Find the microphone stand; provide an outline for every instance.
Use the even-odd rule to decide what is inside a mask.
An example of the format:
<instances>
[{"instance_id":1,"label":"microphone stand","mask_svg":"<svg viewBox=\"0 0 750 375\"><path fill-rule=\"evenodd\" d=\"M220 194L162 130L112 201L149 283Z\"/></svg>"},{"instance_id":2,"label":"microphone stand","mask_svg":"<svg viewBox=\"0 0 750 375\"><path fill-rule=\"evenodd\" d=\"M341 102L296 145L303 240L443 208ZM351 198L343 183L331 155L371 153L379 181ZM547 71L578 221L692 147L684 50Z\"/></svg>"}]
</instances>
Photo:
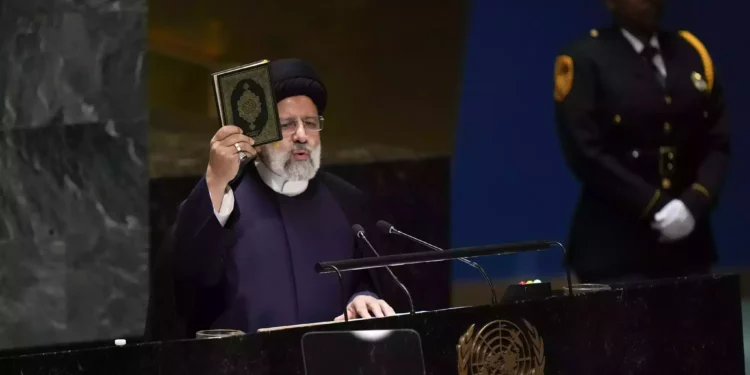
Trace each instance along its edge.
<instances>
[{"instance_id":1,"label":"microphone stand","mask_svg":"<svg viewBox=\"0 0 750 375\"><path fill-rule=\"evenodd\" d=\"M334 270L338 277L340 288L340 292L342 299L344 309L344 321L347 322L349 321L348 316L348 312L347 303L348 301L346 295L346 291L341 273L337 267L336 266L332 266L333 271Z\"/></svg>"},{"instance_id":2,"label":"microphone stand","mask_svg":"<svg viewBox=\"0 0 750 375\"><path fill-rule=\"evenodd\" d=\"M410 308L410 314L413 315L415 314L415 310L412 298L409 291L405 286L396 276L392 271L390 267L385 267L387 271L398 285L402 289L406 295L408 299ZM357 232L357 236L365 242L374 254L378 257L381 257L366 237L363 230Z\"/></svg>"},{"instance_id":3,"label":"microphone stand","mask_svg":"<svg viewBox=\"0 0 750 375\"><path fill-rule=\"evenodd\" d=\"M491 302L493 305L497 304L497 297L495 289L493 284L488 276L482 267L478 264L465 258L456 259L474 268L481 273L482 276L485 280L491 292ZM441 252L445 250L434 245L405 233L398 230L392 225L388 224L388 228L387 233L402 236L410 240L433 250Z\"/></svg>"},{"instance_id":4,"label":"microphone stand","mask_svg":"<svg viewBox=\"0 0 750 375\"><path fill-rule=\"evenodd\" d=\"M560 242L552 241L527 241L523 242L449 249L440 252L434 251L414 252L376 257L367 257L359 259L353 259L334 261L320 262L315 265L315 271L320 274L371 269L378 268L437 262L459 259L492 255L500 255L547 250L557 246L561 249L566 260L564 264L568 287L568 295L572 297L572 282L567 250Z\"/></svg>"}]
</instances>

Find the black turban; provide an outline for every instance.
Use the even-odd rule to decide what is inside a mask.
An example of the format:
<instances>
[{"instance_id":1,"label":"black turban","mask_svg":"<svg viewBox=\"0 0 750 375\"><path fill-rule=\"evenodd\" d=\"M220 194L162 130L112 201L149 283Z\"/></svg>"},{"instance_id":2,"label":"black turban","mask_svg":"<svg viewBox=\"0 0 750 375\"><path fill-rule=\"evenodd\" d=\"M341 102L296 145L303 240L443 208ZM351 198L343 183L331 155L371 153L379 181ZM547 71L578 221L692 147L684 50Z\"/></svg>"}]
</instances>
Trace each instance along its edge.
<instances>
[{"instance_id":1,"label":"black turban","mask_svg":"<svg viewBox=\"0 0 750 375\"><path fill-rule=\"evenodd\" d=\"M327 101L327 91L322 81L317 73L311 65L301 59L291 58L272 61L270 65L270 72L277 103L286 98L300 95L309 97L316 106L320 115L322 115L326 107Z\"/></svg>"}]
</instances>

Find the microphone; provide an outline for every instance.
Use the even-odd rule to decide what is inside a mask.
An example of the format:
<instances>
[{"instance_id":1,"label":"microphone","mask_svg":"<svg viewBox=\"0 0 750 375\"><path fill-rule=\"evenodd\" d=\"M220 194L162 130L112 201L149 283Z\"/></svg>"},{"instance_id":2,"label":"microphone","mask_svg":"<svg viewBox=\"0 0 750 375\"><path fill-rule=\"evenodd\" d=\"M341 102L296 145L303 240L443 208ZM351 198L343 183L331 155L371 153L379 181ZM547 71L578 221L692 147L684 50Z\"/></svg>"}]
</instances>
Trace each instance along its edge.
<instances>
[{"instance_id":1,"label":"microphone","mask_svg":"<svg viewBox=\"0 0 750 375\"><path fill-rule=\"evenodd\" d=\"M391 224L383 220L381 220L376 223L377 228L387 234L394 234L403 237L435 251L443 251L445 250L434 245L398 230ZM458 260L474 268L481 273L491 291L491 301L493 305L497 303L497 298L494 286L484 270L480 265L466 258L458 258Z\"/></svg>"},{"instance_id":2,"label":"microphone","mask_svg":"<svg viewBox=\"0 0 750 375\"><path fill-rule=\"evenodd\" d=\"M351 227L357 238L363 240L374 254L376 257L380 257L379 253L375 249L368 239L366 238L364 229L360 224L355 224ZM406 287L397 277L392 271L389 267L385 267L387 271L393 279L404 292L407 296L410 308L411 315L415 314L414 304L410 293ZM345 314L346 317L346 311Z\"/></svg>"}]
</instances>

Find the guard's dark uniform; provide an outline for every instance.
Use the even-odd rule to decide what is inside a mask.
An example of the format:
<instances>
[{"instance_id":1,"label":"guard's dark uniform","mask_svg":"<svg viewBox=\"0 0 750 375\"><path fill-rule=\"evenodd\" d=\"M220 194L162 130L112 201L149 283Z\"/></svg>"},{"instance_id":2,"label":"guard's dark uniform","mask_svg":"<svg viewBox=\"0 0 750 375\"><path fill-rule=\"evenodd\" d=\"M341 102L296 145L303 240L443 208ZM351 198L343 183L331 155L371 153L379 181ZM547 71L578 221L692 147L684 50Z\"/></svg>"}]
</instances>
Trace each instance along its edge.
<instances>
[{"instance_id":1,"label":"guard's dark uniform","mask_svg":"<svg viewBox=\"0 0 750 375\"><path fill-rule=\"evenodd\" d=\"M648 60L639 55L619 28L592 30L590 35L565 47L557 58L555 70L555 95L557 128L567 162L583 187L574 217L568 245L573 268L584 283L638 274L647 277L668 277L691 273L707 272L717 257L709 221L710 210L716 201L729 159L729 142L722 90L716 80L711 58L702 43L689 32L663 32L657 35L667 73L665 86L660 85ZM670 244L659 243L659 232L649 227L656 213L672 199L681 199L697 221L695 228L688 237Z\"/></svg>"}]
</instances>

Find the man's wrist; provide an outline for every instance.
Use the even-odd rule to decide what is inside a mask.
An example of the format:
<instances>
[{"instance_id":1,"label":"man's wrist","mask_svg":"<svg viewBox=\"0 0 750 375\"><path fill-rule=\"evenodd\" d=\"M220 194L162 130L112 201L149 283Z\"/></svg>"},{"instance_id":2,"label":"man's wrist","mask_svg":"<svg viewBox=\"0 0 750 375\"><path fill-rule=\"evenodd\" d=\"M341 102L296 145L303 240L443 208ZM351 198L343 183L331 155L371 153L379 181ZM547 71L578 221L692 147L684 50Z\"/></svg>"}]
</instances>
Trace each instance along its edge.
<instances>
[{"instance_id":1,"label":"man's wrist","mask_svg":"<svg viewBox=\"0 0 750 375\"><path fill-rule=\"evenodd\" d=\"M223 181L216 176L212 171L209 166L205 175L206 182L210 190L215 191L219 191L223 193L228 185L228 181Z\"/></svg>"},{"instance_id":2,"label":"man's wrist","mask_svg":"<svg viewBox=\"0 0 750 375\"><path fill-rule=\"evenodd\" d=\"M228 182L223 182L215 177L211 172L209 167L206 173L205 179L208 188L211 201L215 211L220 211L224 195L226 192L228 186Z\"/></svg>"}]
</instances>

